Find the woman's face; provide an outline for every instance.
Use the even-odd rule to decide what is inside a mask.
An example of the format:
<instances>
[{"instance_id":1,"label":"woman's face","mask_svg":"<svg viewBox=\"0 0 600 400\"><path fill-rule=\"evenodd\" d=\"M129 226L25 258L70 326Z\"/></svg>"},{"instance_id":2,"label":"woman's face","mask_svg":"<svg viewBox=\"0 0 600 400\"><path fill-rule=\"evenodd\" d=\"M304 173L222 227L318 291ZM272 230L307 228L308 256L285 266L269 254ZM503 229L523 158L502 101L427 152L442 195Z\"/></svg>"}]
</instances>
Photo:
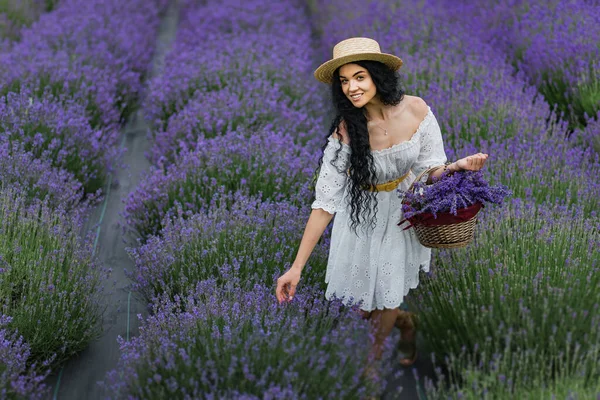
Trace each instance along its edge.
<instances>
[{"instance_id":1,"label":"woman's face","mask_svg":"<svg viewBox=\"0 0 600 400\"><path fill-rule=\"evenodd\" d=\"M350 63L342 66L339 71L341 87L343 92L355 107L362 107L371 101L375 96L377 94L376 87L367 69L357 64Z\"/></svg>"}]
</instances>

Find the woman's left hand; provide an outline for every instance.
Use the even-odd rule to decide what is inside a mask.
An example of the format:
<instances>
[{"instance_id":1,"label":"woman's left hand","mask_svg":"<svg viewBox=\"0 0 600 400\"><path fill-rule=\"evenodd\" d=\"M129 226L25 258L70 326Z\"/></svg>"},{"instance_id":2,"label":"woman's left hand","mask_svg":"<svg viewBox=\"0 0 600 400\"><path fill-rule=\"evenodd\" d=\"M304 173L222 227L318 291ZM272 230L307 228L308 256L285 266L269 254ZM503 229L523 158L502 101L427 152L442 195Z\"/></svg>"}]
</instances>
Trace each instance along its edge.
<instances>
[{"instance_id":1,"label":"woman's left hand","mask_svg":"<svg viewBox=\"0 0 600 400\"><path fill-rule=\"evenodd\" d=\"M477 171L482 169L488 157L488 154L482 153L477 153L458 160L455 162L457 167L461 170Z\"/></svg>"}]
</instances>

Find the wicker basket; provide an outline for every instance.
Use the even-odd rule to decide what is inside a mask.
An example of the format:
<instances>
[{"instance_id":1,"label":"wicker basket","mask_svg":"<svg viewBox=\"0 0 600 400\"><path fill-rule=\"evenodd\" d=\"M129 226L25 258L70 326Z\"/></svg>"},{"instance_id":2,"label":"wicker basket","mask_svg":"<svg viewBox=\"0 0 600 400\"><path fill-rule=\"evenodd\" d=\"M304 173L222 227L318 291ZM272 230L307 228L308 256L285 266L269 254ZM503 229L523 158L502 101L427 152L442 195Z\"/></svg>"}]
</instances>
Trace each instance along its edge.
<instances>
[{"instance_id":1,"label":"wicker basket","mask_svg":"<svg viewBox=\"0 0 600 400\"><path fill-rule=\"evenodd\" d=\"M468 220L454 223L433 225L425 225L419 222L419 218L414 217L405 219L414 227L419 241L423 246L430 248L454 248L465 247L473 240L475 228L477 221L476 217L482 205L478 203L477 207L471 206L475 211L473 216ZM414 184L420 181L424 174L430 173L440 167L433 167L421 173L409 187L407 191L414 191ZM449 213L437 213L438 217L446 215L453 215Z\"/></svg>"}]
</instances>

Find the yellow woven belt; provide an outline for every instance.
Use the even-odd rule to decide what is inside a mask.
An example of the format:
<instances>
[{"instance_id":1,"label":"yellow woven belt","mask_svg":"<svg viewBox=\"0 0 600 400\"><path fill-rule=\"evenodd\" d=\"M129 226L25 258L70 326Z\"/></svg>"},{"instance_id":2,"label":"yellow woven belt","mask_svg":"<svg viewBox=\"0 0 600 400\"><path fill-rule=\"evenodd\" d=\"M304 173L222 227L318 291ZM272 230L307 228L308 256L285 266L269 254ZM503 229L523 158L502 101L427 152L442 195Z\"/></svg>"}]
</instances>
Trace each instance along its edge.
<instances>
[{"instance_id":1,"label":"yellow woven belt","mask_svg":"<svg viewBox=\"0 0 600 400\"><path fill-rule=\"evenodd\" d=\"M405 179L409 176L410 172L410 171L403 176L395 180L380 184L370 186L367 190L374 191L375 191L375 187L378 191L384 191L388 192L393 190Z\"/></svg>"}]
</instances>

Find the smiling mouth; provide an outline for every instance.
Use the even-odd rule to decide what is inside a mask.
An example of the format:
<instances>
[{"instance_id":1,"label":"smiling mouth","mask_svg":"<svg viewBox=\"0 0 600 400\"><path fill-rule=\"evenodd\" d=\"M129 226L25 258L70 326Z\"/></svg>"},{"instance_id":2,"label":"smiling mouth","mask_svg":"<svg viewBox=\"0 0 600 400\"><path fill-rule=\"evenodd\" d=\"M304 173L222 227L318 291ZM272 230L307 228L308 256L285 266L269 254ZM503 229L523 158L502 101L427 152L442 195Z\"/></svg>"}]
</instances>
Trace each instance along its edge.
<instances>
[{"instance_id":1,"label":"smiling mouth","mask_svg":"<svg viewBox=\"0 0 600 400\"><path fill-rule=\"evenodd\" d=\"M361 93L362 94L352 95L350 96L352 100L356 101L357 100L361 98L363 94Z\"/></svg>"}]
</instances>

